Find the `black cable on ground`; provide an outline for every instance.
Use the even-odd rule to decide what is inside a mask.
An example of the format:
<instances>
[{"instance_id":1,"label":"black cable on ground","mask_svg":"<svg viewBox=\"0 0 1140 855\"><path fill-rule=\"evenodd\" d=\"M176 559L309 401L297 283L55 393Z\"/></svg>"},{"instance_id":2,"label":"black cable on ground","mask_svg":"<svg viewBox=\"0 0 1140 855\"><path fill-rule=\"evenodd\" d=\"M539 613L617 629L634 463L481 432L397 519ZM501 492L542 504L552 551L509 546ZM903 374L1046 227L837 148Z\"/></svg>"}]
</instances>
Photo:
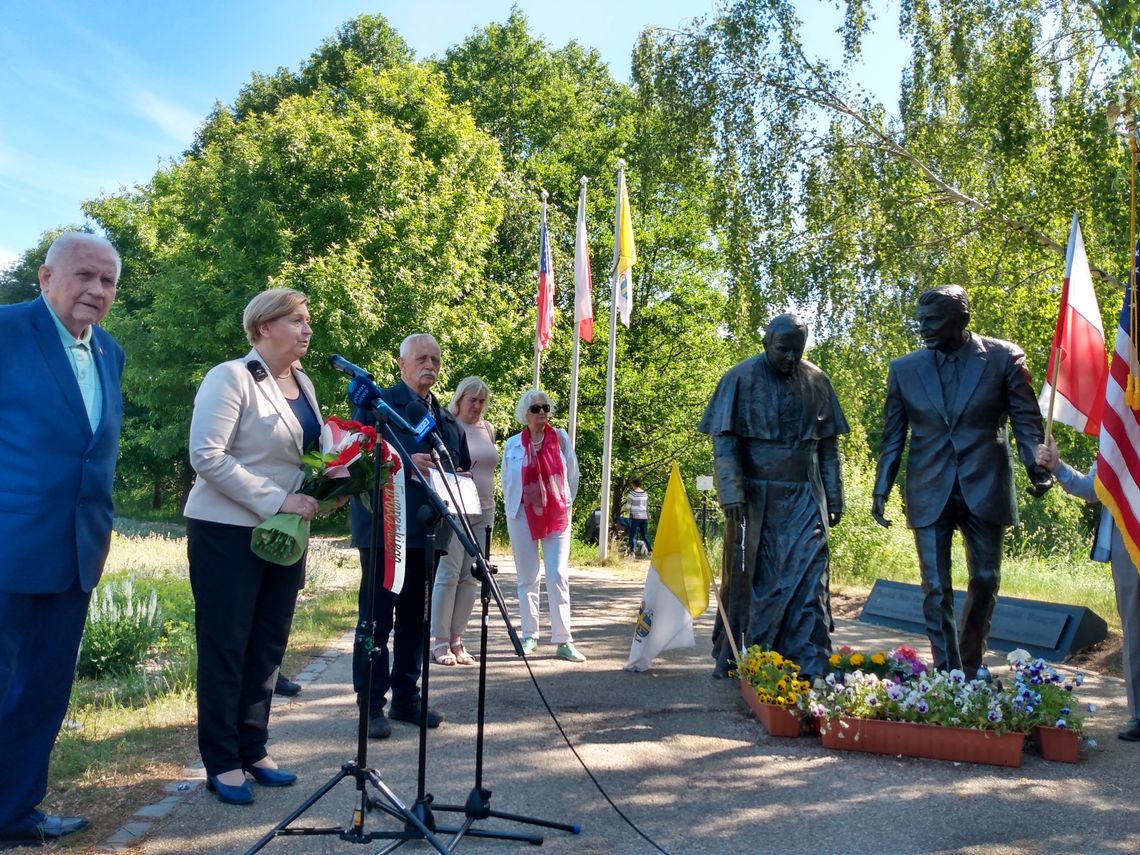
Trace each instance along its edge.
<instances>
[{"instance_id":1,"label":"black cable on ground","mask_svg":"<svg viewBox=\"0 0 1140 855\"><path fill-rule=\"evenodd\" d=\"M579 763L597 790L614 811L635 833L656 850L664 855L669 855L668 851L659 845L638 827L618 806L609 795L585 762L572 743L546 698L531 667L530 661L524 653L522 658L532 682L540 699L567 746Z\"/></svg>"}]
</instances>

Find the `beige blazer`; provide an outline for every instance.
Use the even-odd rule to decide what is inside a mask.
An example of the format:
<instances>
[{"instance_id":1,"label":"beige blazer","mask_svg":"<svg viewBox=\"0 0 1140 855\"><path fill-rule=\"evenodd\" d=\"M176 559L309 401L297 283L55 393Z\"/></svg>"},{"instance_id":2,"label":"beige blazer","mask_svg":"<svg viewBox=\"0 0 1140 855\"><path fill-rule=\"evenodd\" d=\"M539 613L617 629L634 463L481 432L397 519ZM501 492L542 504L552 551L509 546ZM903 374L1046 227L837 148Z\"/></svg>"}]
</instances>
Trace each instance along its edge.
<instances>
[{"instance_id":1,"label":"beige blazer","mask_svg":"<svg viewBox=\"0 0 1140 855\"><path fill-rule=\"evenodd\" d=\"M266 364L254 348L245 358L218 364L206 374L196 396L190 429L189 458L197 476L183 512L187 518L252 527L275 515L287 495L295 491L304 479L299 460L302 453L302 429L276 382L269 376L258 382L248 367L251 359ZM296 364L292 370L299 386L320 421L321 417L312 383Z\"/></svg>"}]
</instances>

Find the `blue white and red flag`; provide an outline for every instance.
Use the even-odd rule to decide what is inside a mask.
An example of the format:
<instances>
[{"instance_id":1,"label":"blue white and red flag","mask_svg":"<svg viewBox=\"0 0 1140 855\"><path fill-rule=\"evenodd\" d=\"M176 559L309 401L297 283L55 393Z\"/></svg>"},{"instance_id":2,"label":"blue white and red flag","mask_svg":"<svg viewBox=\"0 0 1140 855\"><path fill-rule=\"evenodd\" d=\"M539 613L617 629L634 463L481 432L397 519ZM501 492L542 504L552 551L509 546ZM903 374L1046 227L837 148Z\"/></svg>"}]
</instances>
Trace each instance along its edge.
<instances>
[{"instance_id":1,"label":"blue white and red flag","mask_svg":"<svg viewBox=\"0 0 1140 855\"><path fill-rule=\"evenodd\" d=\"M1098 496L1111 513L1134 564L1140 567L1140 451L1140 413L1133 409L1129 387L1137 383L1137 349L1133 337L1136 325L1136 310L1132 305L1140 259L1140 241L1134 251L1132 270L1119 319L1114 350L1106 392L1100 436L1095 487Z\"/></svg>"}]
</instances>

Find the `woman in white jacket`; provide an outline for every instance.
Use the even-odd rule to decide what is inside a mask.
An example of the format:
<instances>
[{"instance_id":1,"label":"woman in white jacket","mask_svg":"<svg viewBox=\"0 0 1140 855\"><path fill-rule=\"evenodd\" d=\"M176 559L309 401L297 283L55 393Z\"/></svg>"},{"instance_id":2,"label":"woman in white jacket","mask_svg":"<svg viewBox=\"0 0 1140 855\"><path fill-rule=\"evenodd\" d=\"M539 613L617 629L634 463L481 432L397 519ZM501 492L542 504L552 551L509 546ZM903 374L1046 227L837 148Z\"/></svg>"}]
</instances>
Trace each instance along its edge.
<instances>
[{"instance_id":1,"label":"woman in white jacket","mask_svg":"<svg viewBox=\"0 0 1140 855\"><path fill-rule=\"evenodd\" d=\"M276 787L292 785L297 776L278 767L266 750L268 721L276 673L285 650L297 597L304 575L305 555L288 567L261 560L250 548L252 529L279 511L312 519L318 508L315 498L296 492L303 481L300 454L320 437L321 416L312 384L299 366L312 336L306 296L292 289L278 288L258 293L247 306L242 321L252 349L246 357L218 364L206 374L196 396L190 429L189 458L197 476L186 505L190 580L195 601L198 660L198 740L210 790L227 804L247 804L255 798L245 772L263 786Z\"/></svg>"},{"instance_id":2,"label":"woman in white jacket","mask_svg":"<svg viewBox=\"0 0 1140 855\"><path fill-rule=\"evenodd\" d=\"M507 440L503 451L501 474L507 528L515 562L524 652L529 655L537 649L539 636L539 546L545 567L552 642L557 644L556 657L573 662L583 662L587 659L574 647L571 625L568 565L572 503L578 489L579 475L578 462L566 432L551 426L549 420L553 407L550 397L538 388L524 392L516 407L515 416L524 429Z\"/></svg>"}]
</instances>

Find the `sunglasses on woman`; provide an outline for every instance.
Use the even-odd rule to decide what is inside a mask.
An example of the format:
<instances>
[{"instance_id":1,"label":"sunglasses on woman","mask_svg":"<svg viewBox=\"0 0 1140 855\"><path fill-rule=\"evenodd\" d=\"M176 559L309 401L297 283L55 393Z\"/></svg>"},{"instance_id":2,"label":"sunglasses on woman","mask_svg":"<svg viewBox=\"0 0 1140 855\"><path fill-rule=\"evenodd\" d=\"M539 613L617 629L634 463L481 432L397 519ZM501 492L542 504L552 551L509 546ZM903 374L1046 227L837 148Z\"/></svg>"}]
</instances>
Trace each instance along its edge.
<instances>
[{"instance_id":1,"label":"sunglasses on woman","mask_svg":"<svg viewBox=\"0 0 1140 855\"><path fill-rule=\"evenodd\" d=\"M529 413L536 414L540 412L544 412L549 413L551 408L549 404L533 404L529 406Z\"/></svg>"}]
</instances>

